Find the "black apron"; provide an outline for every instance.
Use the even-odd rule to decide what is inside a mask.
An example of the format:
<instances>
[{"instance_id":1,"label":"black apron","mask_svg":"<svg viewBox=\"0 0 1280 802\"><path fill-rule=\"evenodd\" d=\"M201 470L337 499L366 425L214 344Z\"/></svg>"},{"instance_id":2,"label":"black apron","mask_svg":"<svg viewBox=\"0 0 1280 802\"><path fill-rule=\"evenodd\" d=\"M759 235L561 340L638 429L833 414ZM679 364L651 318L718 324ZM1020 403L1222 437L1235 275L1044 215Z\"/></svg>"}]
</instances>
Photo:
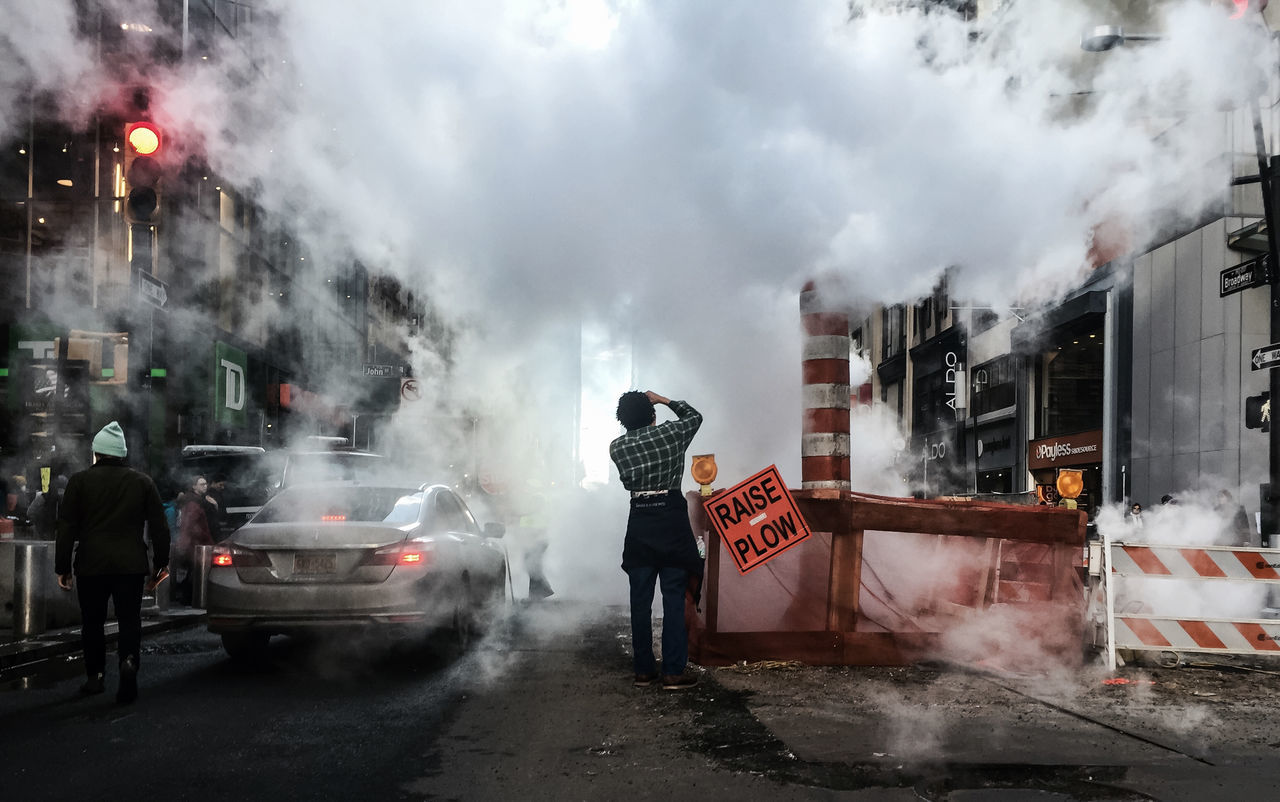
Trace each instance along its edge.
<instances>
[{"instance_id":1,"label":"black apron","mask_svg":"<svg viewBox=\"0 0 1280 802\"><path fill-rule=\"evenodd\" d=\"M705 561L699 556L695 537L690 524L687 502L679 490L671 490L664 496L647 496L632 498L624 544L622 567L625 572L633 567L682 568L697 578L695 600L699 599Z\"/></svg>"}]
</instances>

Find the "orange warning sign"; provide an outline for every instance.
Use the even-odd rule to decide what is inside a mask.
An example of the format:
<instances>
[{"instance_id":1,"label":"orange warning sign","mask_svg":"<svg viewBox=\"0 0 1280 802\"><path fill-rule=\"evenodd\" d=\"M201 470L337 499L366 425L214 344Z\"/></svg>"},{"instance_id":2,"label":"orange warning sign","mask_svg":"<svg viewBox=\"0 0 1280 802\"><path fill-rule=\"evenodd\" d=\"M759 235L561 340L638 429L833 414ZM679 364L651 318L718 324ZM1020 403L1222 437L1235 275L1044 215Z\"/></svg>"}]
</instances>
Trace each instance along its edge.
<instances>
[{"instance_id":1,"label":"orange warning sign","mask_svg":"<svg viewBox=\"0 0 1280 802\"><path fill-rule=\"evenodd\" d=\"M718 533L741 573L745 574L810 536L809 529L774 465L764 470L724 492L703 501L708 518Z\"/></svg>"}]
</instances>

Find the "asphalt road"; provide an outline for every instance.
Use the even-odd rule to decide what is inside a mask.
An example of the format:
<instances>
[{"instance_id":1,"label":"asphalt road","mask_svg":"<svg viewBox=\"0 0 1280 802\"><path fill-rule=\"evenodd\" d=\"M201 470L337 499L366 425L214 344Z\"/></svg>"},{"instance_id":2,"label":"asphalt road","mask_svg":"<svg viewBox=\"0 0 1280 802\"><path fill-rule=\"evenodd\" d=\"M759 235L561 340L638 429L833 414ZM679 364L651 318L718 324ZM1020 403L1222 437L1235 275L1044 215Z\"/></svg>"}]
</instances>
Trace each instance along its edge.
<instances>
[{"instance_id":1,"label":"asphalt road","mask_svg":"<svg viewBox=\"0 0 1280 802\"><path fill-rule=\"evenodd\" d=\"M227 660L216 638L197 628L145 640L140 699L134 706L117 707L111 694L78 699L79 665L53 665L33 688L0 692L0 798L18 800L112 799L699 800L738 799L859 800L1191 800L1278 796L1280 740L1269 727L1280 675L1138 671L1134 686L1102 686L1085 674L1051 694L1043 681L1025 687L940 667L894 669L753 667L706 670L697 689L677 692L630 687L627 629L624 611L552 603L519 609L488 638L461 655L444 647L390 649L365 643L308 644L277 638L264 665L244 667Z\"/></svg>"}]
</instances>

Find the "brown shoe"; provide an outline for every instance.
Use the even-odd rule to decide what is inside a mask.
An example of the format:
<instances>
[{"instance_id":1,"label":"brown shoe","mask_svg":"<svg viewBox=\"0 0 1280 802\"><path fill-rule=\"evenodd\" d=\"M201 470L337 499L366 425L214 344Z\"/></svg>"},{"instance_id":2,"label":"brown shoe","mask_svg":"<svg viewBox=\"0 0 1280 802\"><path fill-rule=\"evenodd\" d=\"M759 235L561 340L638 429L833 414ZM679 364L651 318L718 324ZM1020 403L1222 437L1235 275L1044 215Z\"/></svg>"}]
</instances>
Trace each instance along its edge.
<instances>
[{"instance_id":1,"label":"brown shoe","mask_svg":"<svg viewBox=\"0 0 1280 802\"><path fill-rule=\"evenodd\" d=\"M662 675L663 690L680 690L692 687L697 684L698 680L697 676L686 673L678 675Z\"/></svg>"},{"instance_id":2,"label":"brown shoe","mask_svg":"<svg viewBox=\"0 0 1280 802\"><path fill-rule=\"evenodd\" d=\"M654 673L649 673L647 674L635 674L633 684L634 687L648 687L658 680L658 674Z\"/></svg>"}]
</instances>

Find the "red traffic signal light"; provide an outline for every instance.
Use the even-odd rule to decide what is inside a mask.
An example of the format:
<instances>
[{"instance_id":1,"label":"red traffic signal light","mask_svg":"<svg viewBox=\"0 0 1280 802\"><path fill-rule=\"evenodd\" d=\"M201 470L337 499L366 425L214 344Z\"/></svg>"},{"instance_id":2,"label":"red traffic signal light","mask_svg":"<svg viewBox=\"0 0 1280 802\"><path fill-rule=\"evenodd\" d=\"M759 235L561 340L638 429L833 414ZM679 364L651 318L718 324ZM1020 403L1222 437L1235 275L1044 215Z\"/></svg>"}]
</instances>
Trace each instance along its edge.
<instances>
[{"instance_id":1,"label":"red traffic signal light","mask_svg":"<svg viewBox=\"0 0 1280 802\"><path fill-rule=\"evenodd\" d=\"M142 121L125 124L125 153L123 174L126 183L124 202L125 217L132 223L150 224L155 222L159 211L161 169L157 157L160 153L163 141L161 129L153 122Z\"/></svg>"},{"instance_id":2,"label":"red traffic signal light","mask_svg":"<svg viewBox=\"0 0 1280 802\"><path fill-rule=\"evenodd\" d=\"M1231 8L1231 13L1229 19L1235 20L1244 18L1245 15L1252 10L1253 11L1262 12L1267 7L1267 0L1215 0L1218 4Z\"/></svg>"},{"instance_id":3,"label":"red traffic signal light","mask_svg":"<svg viewBox=\"0 0 1280 802\"><path fill-rule=\"evenodd\" d=\"M126 125L125 136L127 145L134 154L146 156L153 156L159 151L161 144L161 134L159 128L150 122L135 122Z\"/></svg>"}]
</instances>

